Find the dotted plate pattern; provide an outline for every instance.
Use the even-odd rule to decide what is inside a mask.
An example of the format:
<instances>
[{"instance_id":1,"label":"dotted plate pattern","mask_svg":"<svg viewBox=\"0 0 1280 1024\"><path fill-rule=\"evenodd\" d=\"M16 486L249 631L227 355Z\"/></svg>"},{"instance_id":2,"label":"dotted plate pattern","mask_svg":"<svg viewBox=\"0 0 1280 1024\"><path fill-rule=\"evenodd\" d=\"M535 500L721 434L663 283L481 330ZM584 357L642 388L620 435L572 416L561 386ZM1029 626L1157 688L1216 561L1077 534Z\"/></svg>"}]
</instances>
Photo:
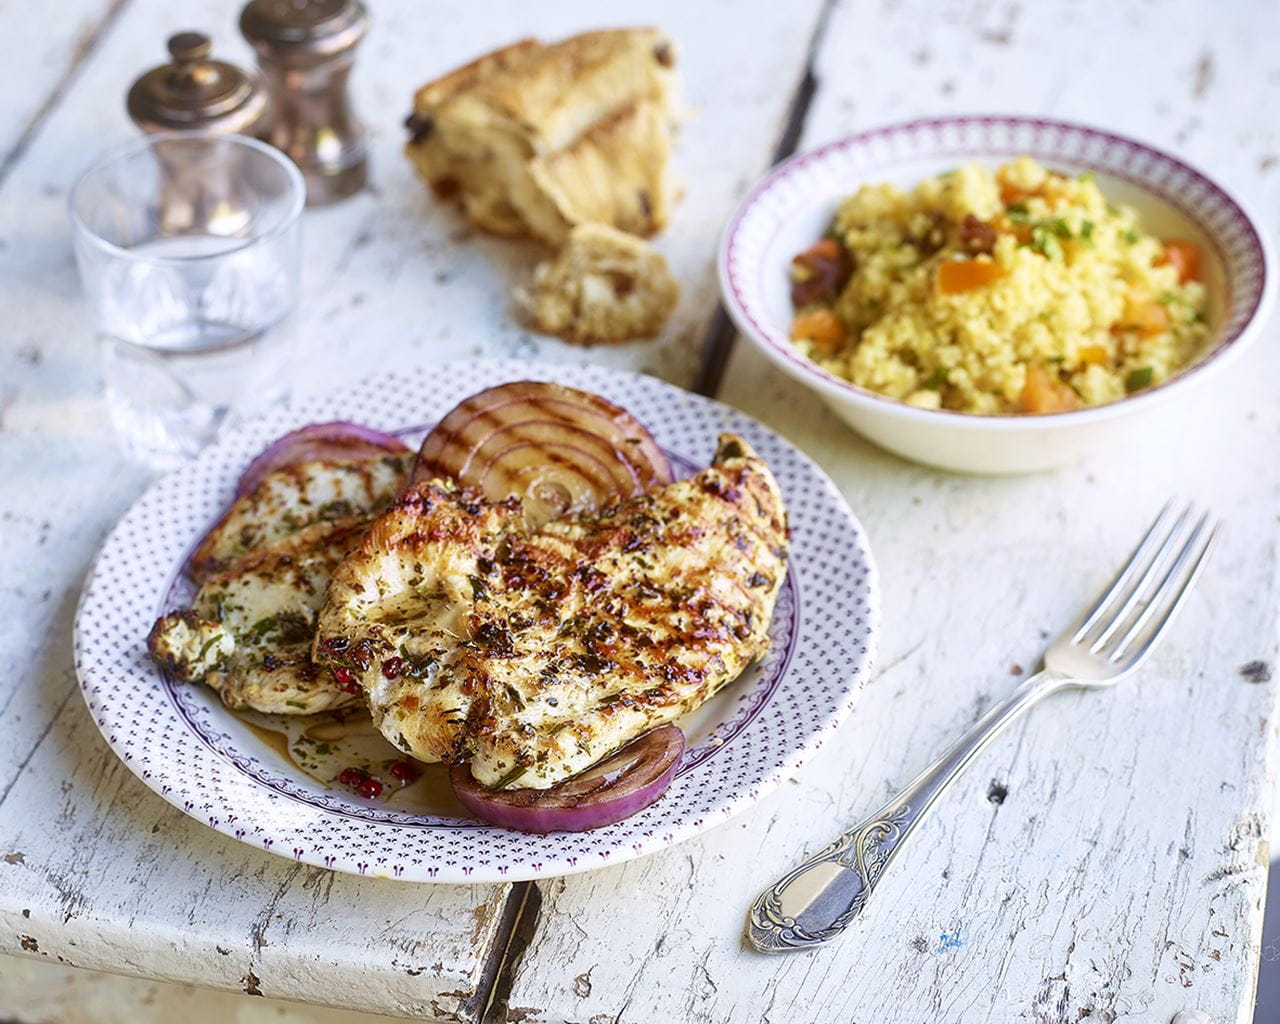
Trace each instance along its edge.
<instances>
[{"instance_id":1,"label":"dotted plate pattern","mask_svg":"<svg viewBox=\"0 0 1280 1024\"><path fill-rule=\"evenodd\" d=\"M1263 320L1276 290L1269 244L1241 202L1207 175L1169 153L1124 136L1073 123L1038 118L994 115L921 119L857 133L796 156L778 165L743 199L724 234L719 255L719 273L723 291L735 321L782 363L872 401L898 403L825 371L799 353L789 340L786 327L769 310L767 276L779 272L766 256L781 229L799 213L814 209L814 198L850 195L859 184L885 180L896 166L931 160L996 162L1024 155L1075 174L1090 170L1130 184L1179 212L1204 234L1223 276L1218 331L1210 348L1197 360L1200 367L1218 358ZM1166 387L1179 385L1191 374L1181 374L1126 401L1146 401Z\"/></svg>"},{"instance_id":2,"label":"dotted plate pattern","mask_svg":"<svg viewBox=\"0 0 1280 1024\"><path fill-rule=\"evenodd\" d=\"M81 597L75 623L75 666L87 707L110 746L144 783L192 817L233 838L307 864L358 874L426 882L494 882L557 876L632 859L679 843L745 810L800 768L850 712L873 664L879 617L878 580L865 533L828 477L788 442L740 412L648 377L589 367L545 367L510 361L480 361L388 374L246 423L148 490L108 536ZM231 498L239 473L254 455L278 436L305 423L346 418L415 439L462 398L498 383L522 379L550 379L597 393L625 407L647 425L682 473L707 464L722 431L741 433L771 466L785 496L792 533L790 568L771 627L770 654L711 703L717 714L687 751L671 789L653 806L622 822L586 833L524 834L471 821L408 813L319 785L269 751L206 688L169 682L146 657L145 638L156 616L184 601L191 591L179 572L189 553Z\"/></svg>"}]
</instances>

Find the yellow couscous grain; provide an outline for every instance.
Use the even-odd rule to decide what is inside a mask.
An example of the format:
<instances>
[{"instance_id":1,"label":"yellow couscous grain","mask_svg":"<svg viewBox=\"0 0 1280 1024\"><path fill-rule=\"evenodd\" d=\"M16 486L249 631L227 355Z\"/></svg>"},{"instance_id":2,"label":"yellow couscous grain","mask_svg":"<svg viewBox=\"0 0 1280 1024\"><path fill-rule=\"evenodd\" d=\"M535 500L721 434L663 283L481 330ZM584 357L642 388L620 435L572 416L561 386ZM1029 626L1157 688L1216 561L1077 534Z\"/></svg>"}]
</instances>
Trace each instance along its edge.
<instances>
[{"instance_id":1,"label":"yellow couscous grain","mask_svg":"<svg viewBox=\"0 0 1280 1024\"><path fill-rule=\"evenodd\" d=\"M864 388L922 407L988 414L1056 411L1111 402L1164 380L1186 366L1207 339L1205 288L1196 279L1180 280L1179 264L1166 258L1165 243L1142 230L1134 210L1109 202L1089 175L1070 179L1023 157L996 170L972 163L921 183L909 193L887 184L865 185L840 205L830 235L848 255L839 285L810 302L802 292L799 311L831 308L845 329L839 345L792 331L797 348L827 370ZM797 258L795 281L812 280L815 271Z\"/></svg>"}]
</instances>

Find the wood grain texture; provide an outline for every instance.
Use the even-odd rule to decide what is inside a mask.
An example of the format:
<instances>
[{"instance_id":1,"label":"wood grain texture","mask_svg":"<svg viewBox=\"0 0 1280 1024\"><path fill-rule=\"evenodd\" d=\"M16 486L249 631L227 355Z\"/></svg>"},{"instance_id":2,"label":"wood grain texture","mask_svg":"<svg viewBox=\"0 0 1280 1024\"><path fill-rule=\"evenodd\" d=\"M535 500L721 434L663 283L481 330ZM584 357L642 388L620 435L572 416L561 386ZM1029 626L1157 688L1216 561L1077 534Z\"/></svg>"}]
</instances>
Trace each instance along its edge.
<instances>
[{"instance_id":1,"label":"wood grain texture","mask_svg":"<svg viewBox=\"0 0 1280 1024\"><path fill-rule=\"evenodd\" d=\"M67 0L57 6L57 16L52 18L49 8L16 0L0 1L0 21L4 37L1 47L6 58L4 88L0 90L0 186L50 111L59 103L87 56L94 50L126 0Z\"/></svg>"},{"instance_id":2,"label":"wood grain texture","mask_svg":"<svg viewBox=\"0 0 1280 1024\"><path fill-rule=\"evenodd\" d=\"M217 55L247 65L249 57L233 26L240 2L200 0L179 7L156 0L132 0L94 47L9 171L0 206L0 475L13 484L0 493L0 845L0 952L144 976L438 1020L476 1019L481 1012L510 890L508 886L410 887L319 872L241 846L184 818L135 780L102 743L80 702L70 664L70 624L81 583L105 534L150 478L116 451L101 399L92 331L82 304L66 226L65 197L77 174L106 147L133 137L122 103L129 81L158 58L168 33L195 26L212 32ZM683 44L684 99L694 108L676 157L687 193L660 244L685 292L665 335L653 343L589 352L527 333L509 318L507 292L543 253L534 246L479 237L430 198L400 153L403 118L414 87L474 54L530 32L549 39L601 24L601 10L590 3L474 5L456 1L431 5L379 3L353 79L355 106L369 126L372 157L370 188L344 204L306 213L302 303L285 329L298 345L295 391L328 389L377 369L486 355L567 362L594 361L689 382L698 366L698 340L716 304L712 241L736 199L767 165L818 10L817 0L796 5L627 3L609 7L609 23L660 23ZM720 40L719 27L745 18L771 42L761 55L748 39ZM20 38L0 36L0 56L17 60Z\"/></svg>"},{"instance_id":3,"label":"wood grain texture","mask_svg":"<svg viewBox=\"0 0 1280 1024\"><path fill-rule=\"evenodd\" d=\"M407 1018L371 1014L236 993L68 967L31 958L0 957L0 1011L8 1020L46 1024L60 1021L108 1024L166 1024L179 1020L186 1024L269 1024L391 1024Z\"/></svg>"},{"instance_id":4,"label":"wood grain texture","mask_svg":"<svg viewBox=\"0 0 1280 1024\"><path fill-rule=\"evenodd\" d=\"M664 855L543 886L535 942L516 965L492 1021L841 1021L863 1023L1168 1021L1181 1010L1201 1010L1220 1024L1251 1020L1275 765L1277 627L1276 551L1280 469L1273 455L1280 424L1272 383L1280 366L1272 329L1248 359L1194 396L1167 435L1147 441L1117 434L1115 448L1072 470L1018 479L965 478L916 467L872 448L740 342L720 397L757 415L823 463L869 530L885 589L880 668L849 723L798 777L742 818ZM990 110L1055 114L1108 125L1156 141L1205 164L1259 207L1268 226L1280 224L1274 130L1255 114L1280 102L1280 74L1259 41L1279 27L1273 6L946 3L840 4L820 49L802 146L909 115ZM898 789L1036 663L1045 644L1100 588L1169 494L1208 500L1229 522L1223 545L1175 631L1140 677L1111 692L1056 697L982 754L889 870L862 917L833 948L769 959L743 950L739 938L746 906L762 887Z\"/></svg>"}]
</instances>

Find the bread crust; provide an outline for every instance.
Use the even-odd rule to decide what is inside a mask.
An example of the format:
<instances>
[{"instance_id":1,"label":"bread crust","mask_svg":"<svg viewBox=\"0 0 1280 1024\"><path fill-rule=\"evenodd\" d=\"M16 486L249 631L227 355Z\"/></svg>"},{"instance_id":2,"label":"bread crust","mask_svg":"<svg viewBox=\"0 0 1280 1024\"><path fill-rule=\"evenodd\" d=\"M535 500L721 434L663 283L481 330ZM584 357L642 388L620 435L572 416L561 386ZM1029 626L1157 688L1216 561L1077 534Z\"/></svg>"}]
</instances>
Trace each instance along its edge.
<instances>
[{"instance_id":1,"label":"bread crust","mask_svg":"<svg viewBox=\"0 0 1280 1024\"><path fill-rule=\"evenodd\" d=\"M407 125L411 135L405 153L440 200L457 200L474 226L501 235L531 235L558 247L574 226L594 219L640 235L650 235L666 225L675 192L669 173L674 45L658 28L593 31L549 45L528 38L485 55L417 89Z\"/></svg>"}]
</instances>

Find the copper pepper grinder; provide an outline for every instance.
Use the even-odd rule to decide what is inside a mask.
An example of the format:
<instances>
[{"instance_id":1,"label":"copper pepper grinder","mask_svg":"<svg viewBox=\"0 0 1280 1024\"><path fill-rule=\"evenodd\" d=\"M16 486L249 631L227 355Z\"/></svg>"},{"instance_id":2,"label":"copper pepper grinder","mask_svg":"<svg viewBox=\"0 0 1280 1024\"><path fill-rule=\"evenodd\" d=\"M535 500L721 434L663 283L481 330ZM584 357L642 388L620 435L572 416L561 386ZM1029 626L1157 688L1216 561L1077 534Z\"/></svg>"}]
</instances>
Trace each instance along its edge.
<instances>
[{"instance_id":1,"label":"copper pepper grinder","mask_svg":"<svg viewBox=\"0 0 1280 1024\"><path fill-rule=\"evenodd\" d=\"M267 140L295 160L306 180L308 205L321 205L349 196L364 185L367 169L367 154L363 130L350 108L346 89L356 47L368 29L368 14L359 0L251 0L241 12L240 29L257 54L258 63L272 95L272 121Z\"/></svg>"},{"instance_id":2,"label":"copper pepper grinder","mask_svg":"<svg viewBox=\"0 0 1280 1024\"><path fill-rule=\"evenodd\" d=\"M266 130L268 96L255 77L226 62L210 59L211 43L207 35L189 31L173 35L167 42L172 63L151 69L134 82L127 96L127 109L131 118L145 132L200 129L222 133L235 133L262 137Z\"/></svg>"},{"instance_id":3,"label":"copper pepper grinder","mask_svg":"<svg viewBox=\"0 0 1280 1024\"><path fill-rule=\"evenodd\" d=\"M151 69L134 82L125 102L130 117L147 134L175 131L202 131L210 134L209 147L217 146L216 138L231 133L263 138L270 117L268 94L256 76L227 63L211 59L211 42L207 35L190 31L171 36L167 44L173 62ZM227 198L241 195L249 186L232 166L184 149L161 147L154 153L165 169L156 211L163 235L182 235L210 219L209 203L226 203L230 209L248 210L253 206L251 196L227 203ZM236 226L224 217L223 226L228 233L235 233Z\"/></svg>"}]
</instances>

